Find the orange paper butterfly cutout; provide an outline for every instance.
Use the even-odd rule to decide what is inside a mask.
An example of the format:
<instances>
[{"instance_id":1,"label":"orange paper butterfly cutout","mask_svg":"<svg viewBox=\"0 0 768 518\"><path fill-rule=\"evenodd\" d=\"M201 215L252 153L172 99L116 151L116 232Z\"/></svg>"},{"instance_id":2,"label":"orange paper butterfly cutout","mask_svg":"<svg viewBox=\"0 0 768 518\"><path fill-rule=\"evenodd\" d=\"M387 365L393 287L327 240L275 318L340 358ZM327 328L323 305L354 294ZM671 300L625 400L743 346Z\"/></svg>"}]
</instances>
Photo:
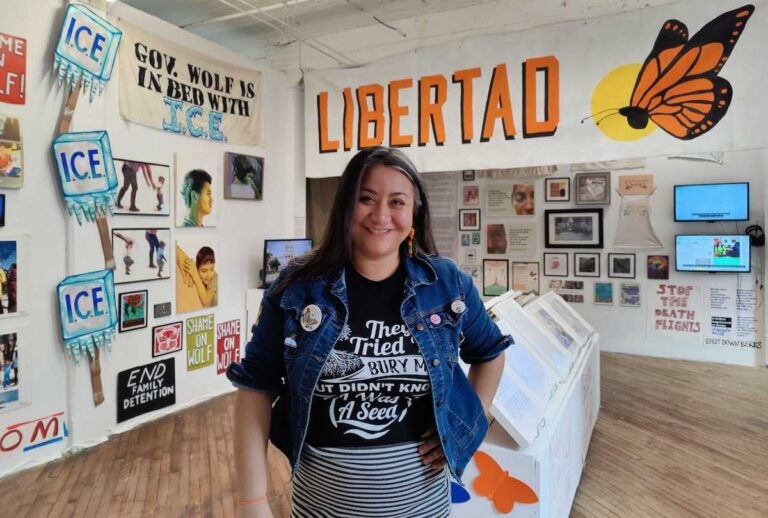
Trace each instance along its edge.
<instances>
[{"instance_id":1,"label":"orange paper butterfly cutout","mask_svg":"<svg viewBox=\"0 0 768 518\"><path fill-rule=\"evenodd\" d=\"M535 492L526 484L510 475L507 471L503 471L497 462L490 455L478 450L473 457L480 473L473 481L473 486L478 495L486 497L492 501L496 510L503 514L511 512L514 507L515 503L537 503L539 499Z\"/></svg>"},{"instance_id":2,"label":"orange paper butterfly cutout","mask_svg":"<svg viewBox=\"0 0 768 518\"><path fill-rule=\"evenodd\" d=\"M731 83L718 75L731 53L754 9L754 5L747 5L722 14L705 25L689 40L686 24L672 18L664 23L652 50L638 74L629 105L620 109L619 114L625 116L631 128L640 129L646 128L649 118L666 132L680 139L689 140L709 131L726 113L732 97Z\"/></svg>"}]
</instances>

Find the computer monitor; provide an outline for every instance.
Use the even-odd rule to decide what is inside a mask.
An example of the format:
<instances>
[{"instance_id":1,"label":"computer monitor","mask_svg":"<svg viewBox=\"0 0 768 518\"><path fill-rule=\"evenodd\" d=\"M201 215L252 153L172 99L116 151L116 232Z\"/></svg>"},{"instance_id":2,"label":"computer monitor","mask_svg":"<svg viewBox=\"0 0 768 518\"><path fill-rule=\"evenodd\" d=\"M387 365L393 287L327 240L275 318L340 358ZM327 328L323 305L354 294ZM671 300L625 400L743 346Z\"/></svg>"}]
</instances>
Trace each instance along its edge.
<instances>
[{"instance_id":1,"label":"computer monitor","mask_svg":"<svg viewBox=\"0 0 768 518\"><path fill-rule=\"evenodd\" d=\"M294 258L302 255L310 251L313 243L311 239L267 239L264 244L263 267L262 271L263 287L267 288L277 279L279 274L289 263Z\"/></svg>"}]
</instances>

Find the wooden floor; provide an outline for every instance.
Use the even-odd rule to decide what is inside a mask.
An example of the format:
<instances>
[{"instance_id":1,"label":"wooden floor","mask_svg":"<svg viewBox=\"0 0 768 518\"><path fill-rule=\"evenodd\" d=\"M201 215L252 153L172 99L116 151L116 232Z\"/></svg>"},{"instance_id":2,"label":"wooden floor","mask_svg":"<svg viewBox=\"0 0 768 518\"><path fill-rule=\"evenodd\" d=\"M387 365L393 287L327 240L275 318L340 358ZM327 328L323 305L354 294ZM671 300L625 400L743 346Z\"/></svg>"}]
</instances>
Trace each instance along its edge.
<instances>
[{"instance_id":1,"label":"wooden floor","mask_svg":"<svg viewBox=\"0 0 768 518\"><path fill-rule=\"evenodd\" d=\"M572 513L572 518L633 517L768 517L768 369L738 367L602 353L602 406ZM1 508L4 516L99 516L216 516L234 516L232 425L233 395L227 395L113 438L106 443L76 455L0 480ZM276 517L288 517L288 465L279 453L272 451L270 500Z\"/></svg>"}]
</instances>

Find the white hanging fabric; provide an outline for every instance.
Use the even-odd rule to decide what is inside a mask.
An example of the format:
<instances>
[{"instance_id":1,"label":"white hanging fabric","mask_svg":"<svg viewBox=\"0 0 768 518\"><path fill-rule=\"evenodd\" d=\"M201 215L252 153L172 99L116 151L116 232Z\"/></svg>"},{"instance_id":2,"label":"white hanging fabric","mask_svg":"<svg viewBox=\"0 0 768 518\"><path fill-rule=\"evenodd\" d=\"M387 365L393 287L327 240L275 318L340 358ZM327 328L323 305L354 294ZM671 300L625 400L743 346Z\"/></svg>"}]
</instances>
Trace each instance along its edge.
<instances>
[{"instance_id":1,"label":"white hanging fabric","mask_svg":"<svg viewBox=\"0 0 768 518\"><path fill-rule=\"evenodd\" d=\"M650 195L642 196L625 196L620 193L621 203L617 227L614 240L614 248L621 249L655 249L664 248L653 227L650 218L650 198L655 190Z\"/></svg>"}]
</instances>

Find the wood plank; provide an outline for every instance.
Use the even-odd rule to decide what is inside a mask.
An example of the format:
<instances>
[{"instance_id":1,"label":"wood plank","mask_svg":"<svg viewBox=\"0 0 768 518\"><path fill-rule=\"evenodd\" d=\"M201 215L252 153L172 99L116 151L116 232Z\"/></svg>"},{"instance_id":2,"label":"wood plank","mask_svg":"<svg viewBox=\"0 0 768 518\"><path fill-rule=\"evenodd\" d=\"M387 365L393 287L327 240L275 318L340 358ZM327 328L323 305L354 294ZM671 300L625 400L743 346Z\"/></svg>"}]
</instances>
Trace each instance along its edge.
<instances>
[{"instance_id":1,"label":"wood plank","mask_svg":"<svg viewBox=\"0 0 768 518\"><path fill-rule=\"evenodd\" d=\"M768 397L768 369L742 367L606 353L601 354L602 405L571 514L572 518L716 517L763 518L768 515ZM229 394L136 428L84 452L4 478L0 482L0 493L14 496L3 502L3 514L29 517L58 516L156 516L161 517L194 516L234 517L236 508L233 432L233 394ZM268 497L275 518L287 518L290 513L290 468L284 456L271 445L268 452L269 467Z\"/></svg>"}]
</instances>

